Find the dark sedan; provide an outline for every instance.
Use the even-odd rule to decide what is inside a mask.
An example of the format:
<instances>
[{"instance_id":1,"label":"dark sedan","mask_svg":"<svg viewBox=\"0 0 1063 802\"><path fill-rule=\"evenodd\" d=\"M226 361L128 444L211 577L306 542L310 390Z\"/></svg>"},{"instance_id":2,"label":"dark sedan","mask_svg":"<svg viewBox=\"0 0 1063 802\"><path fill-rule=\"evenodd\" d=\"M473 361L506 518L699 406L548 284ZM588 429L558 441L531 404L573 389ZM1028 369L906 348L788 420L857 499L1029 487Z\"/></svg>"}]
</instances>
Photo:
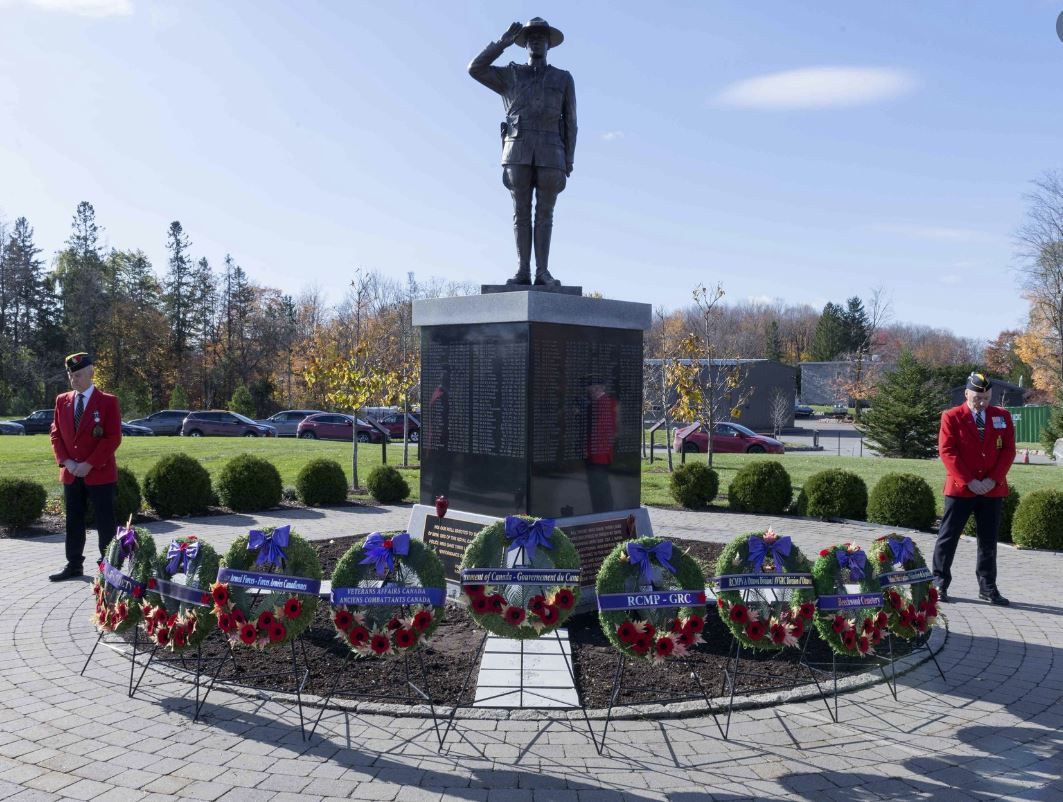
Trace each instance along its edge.
<instances>
[{"instance_id":1,"label":"dark sedan","mask_svg":"<svg viewBox=\"0 0 1063 802\"><path fill-rule=\"evenodd\" d=\"M808 405L796 404L794 408L794 413L795 417L811 418L815 415L813 408Z\"/></svg>"},{"instance_id":2,"label":"dark sedan","mask_svg":"<svg viewBox=\"0 0 1063 802\"><path fill-rule=\"evenodd\" d=\"M256 421L262 424L271 426L276 429L278 436L297 436L298 424L311 415L323 413L321 410L285 410L274 414L265 420Z\"/></svg>"},{"instance_id":3,"label":"dark sedan","mask_svg":"<svg viewBox=\"0 0 1063 802\"><path fill-rule=\"evenodd\" d=\"M238 413L221 410L191 411L183 421L181 435L190 437L211 436L276 437L276 431L272 426L260 424Z\"/></svg>"},{"instance_id":4,"label":"dark sedan","mask_svg":"<svg viewBox=\"0 0 1063 802\"><path fill-rule=\"evenodd\" d=\"M121 430L123 437L134 436L154 436L155 433L149 428L145 426L138 425L131 423L123 422L121 425Z\"/></svg>"},{"instance_id":5,"label":"dark sedan","mask_svg":"<svg viewBox=\"0 0 1063 802\"><path fill-rule=\"evenodd\" d=\"M21 424L24 428L26 434L49 433L53 419L54 413L54 409L43 409L32 412L27 418L20 419L16 419L10 422Z\"/></svg>"},{"instance_id":6,"label":"dark sedan","mask_svg":"<svg viewBox=\"0 0 1063 802\"><path fill-rule=\"evenodd\" d=\"M305 439L323 439L351 441L355 419L351 416L339 413L321 413L305 418L298 426L298 437ZM364 443L379 443L387 437L381 429L366 422L359 420L357 424L357 441Z\"/></svg>"},{"instance_id":7,"label":"dark sedan","mask_svg":"<svg viewBox=\"0 0 1063 802\"><path fill-rule=\"evenodd\" d=\"M180 435L184 418L189 414L189 410L168 409L159 411L145 417L128 421L134 425L148 427L155 435Z\"/></svg>"},{"instance_id":8,"label":"dark sedan","mask_svg":"<svg viewBox=\"0 0 1063 802\"><path fill-rule=\"evenodd\" d=\"M0 421L0 435L25 435L26 433L25 427L19 423L11 421Z\"/></svg>"}]
</instances>

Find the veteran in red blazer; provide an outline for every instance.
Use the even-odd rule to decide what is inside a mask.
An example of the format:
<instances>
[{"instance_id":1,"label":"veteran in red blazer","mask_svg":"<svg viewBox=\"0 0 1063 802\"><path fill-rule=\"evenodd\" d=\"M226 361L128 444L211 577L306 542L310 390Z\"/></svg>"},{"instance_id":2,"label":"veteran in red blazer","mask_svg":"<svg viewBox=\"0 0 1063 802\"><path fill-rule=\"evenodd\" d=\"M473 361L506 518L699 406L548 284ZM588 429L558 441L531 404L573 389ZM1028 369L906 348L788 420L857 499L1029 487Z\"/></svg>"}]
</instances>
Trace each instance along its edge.
<instances>
[{"instance_id":1,"label":"veteran in red blazer","mask_svg":"<svg viewBox=\"0 0 1063 802\"><path fill-rule=\"evenodd\" d=\"M934 581L942 601L949 601L947 592L951 579L951 567L962 531L971 515L975 517L978 544L976 570L979 587L979 597L997 605L1008 605L1008 600L1000 594L996 586L996 556L997 538L1004 498L1009 492L1006 477L1016 455L1014 426L1010 413L1004 409L989 405L991 382L982 373L971 373L967 380L964 403L942 413L939 435L939 455L946 469L944 513L933 555Z\"/></svg>"},{"instance_id":2,"label":"veteran in red blazer","mask_svg":"<svg viewBox=\"0 0 1063 802\"><path fill-rule=\"evenodd\" d=\"M87 502L92 501L101 557L116 533L114 506L117 478L116 451L121 442L121 416L118 399L99 390L93 383L94 366L90 355L82 352L68 356L65 362L72 391L59 395L56 400L50 436L53 452L60 469L60 478L63 483L66 512L66 567L49 577L53 582L82 576L86 533L85 515Z\"/></svg>"}]
</instances>

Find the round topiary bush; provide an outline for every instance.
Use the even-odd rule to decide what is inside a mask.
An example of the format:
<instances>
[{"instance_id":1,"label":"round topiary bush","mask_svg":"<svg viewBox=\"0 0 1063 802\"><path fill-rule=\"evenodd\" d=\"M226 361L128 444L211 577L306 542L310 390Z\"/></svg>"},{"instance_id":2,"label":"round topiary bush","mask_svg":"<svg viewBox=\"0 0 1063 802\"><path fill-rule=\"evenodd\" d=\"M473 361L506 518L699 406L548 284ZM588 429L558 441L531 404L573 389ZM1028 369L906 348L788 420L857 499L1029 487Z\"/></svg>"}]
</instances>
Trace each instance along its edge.
<instances>
[{"instance_id":1,"label":"round topiary bush","mask_svg":"<svg viewBox=\"0 0 1063 802\"><path fill-rule=\"evenodd\" d=\"M282 482L278 471L271 462L251 454L240 454L232 459L222 468L216 483L216 491L221 504L237 512L252 512L276 507L281 500Z\"/></svg>"},{"instance_id":2,"label":"round topiary bush","mask_svg":"<svg viewBox=\"0 0 1063 802\"><path fill-rule=\"evenodd\" d=\"M135 516L140 510L143 498L140 485L134 474L126 468L118 467L116 493L114 503L114 517L117 524L124 526L131 516ZM95 515L93 503L89 500L86 505L85 521L90 526L95 526Z\"/></svg>"},{"instance_id":3,"label":"round topiary bush","mask_svg":"<svg viewBox=\"0 0 1063 802\"><path fill-rule=\"evenodd\" d=\"M875 484L867 504L867 519L871 522L922 530L929 530L936 517L936 500L933 490L923 478L913 474L891 473L884 476Z\"/></svg>"},{"instance_id":4,"label":"round topiary bush","mask_svg":"<svg viewBox=\"0 0 1063 802\"><path fill-rule=\"evenodd\" d=\"M183 453L172 453L158 460L147 472L144 483L144 496L149 506L162 518L205 511L214 499L209 473L197 460Z\"/></svg>"},{"instance_id":5,"label":"round topiary bush","mask_svg":"<svg viewBox=\"0 0 1063 802\"><path fill-rule=\"evenodd\" d=\"M13 529L25 526L38 519L44 510L47 500L46 489L38 483L26 480L9 478L0 478L0 524Z\"/></svg>"},{"instance_id":6,"label":"round topiary bush","mask_svg":"<svg viewBox=\"0 0 1063 802\"><path fill-rule=\"evenodd\" d=\"M792 484L789 474L780 462L759 460L749 463L737 472L728 489L729 506L737 511L746 512L777 514L786 511L792 501Z\"/></svg>"},{"instance_id":7,"label":"round topiary bush","mask_svg":"<svg viewBox=\"0 0 1063 802\"><path fill-rule=\"evenodd\" d=\"M718 474L712 469L702 462L692 462L678 467L670 476L670 488L673 498L682 506L689 509L697 509L704 508L716 497L719 486Z\"/></svg>"},{"instance_id":8,"label":"round topiary bush","mask_svg":"<svg viewBox=\"0 0 1063 802\"><path fill-rule=\"evenodd\" d=\"M393 467L386 465L381 465L374 468L370 473L366 481L367 488L375 500L384 504L391 504L398 503L404 500L410 491L409 485L399 472Z\"/></svg>"},{"instance_id":9,"label":"round topiary bush","mask_svg":"<svg viewBox=\"0 0 1063 802\"><path fill-rule=\"evenodd\" d=\"M830 469L813 474L807 479L798 498L797 509L799 514L823 519L838 518L857 520L865 520L867 516L868 490L864 480L857 474L840 469Z\"/></svg>"},{"instance_id":10,"label":"round topiary bush","mask_svg":"<svg viewBox=\"0 0 1063 802\"><path fill-rule=\"evenodd\" d=\"M1009 486L1009 496L1004 497L1001 516L997 538L998 542L1012 542L1012 529L1015 512L1021 501L1021 495L1015 487ZM963 534L974 537L977 533L975 516L971 515L964 527Z\"/></svg>"},{"instance_id":11,"label":"round topiary bush","mask_svg":"<svg viewBox=\"0 0 1063 802\"><path fill-rule=\"evenodd\" d=\"M1012 531L1014 543L1019 547L1063 550L1063 491L1051 490L1037 490L1028 494L1022 499L1014 516Z\"/></svg>"},{"instance_id":12,"label":"round topiary bush","mask_svg":"<svg viewBox=\"0 0 1063 802\"><path fill-rule=\"evenodd\" d=\"M296 480L296 490L299 498L306 506L323 506L341 504L346 500L348 484L343 468L334 460L319 458L308 462L300 471Z\"/></svg>"}]
</instances>

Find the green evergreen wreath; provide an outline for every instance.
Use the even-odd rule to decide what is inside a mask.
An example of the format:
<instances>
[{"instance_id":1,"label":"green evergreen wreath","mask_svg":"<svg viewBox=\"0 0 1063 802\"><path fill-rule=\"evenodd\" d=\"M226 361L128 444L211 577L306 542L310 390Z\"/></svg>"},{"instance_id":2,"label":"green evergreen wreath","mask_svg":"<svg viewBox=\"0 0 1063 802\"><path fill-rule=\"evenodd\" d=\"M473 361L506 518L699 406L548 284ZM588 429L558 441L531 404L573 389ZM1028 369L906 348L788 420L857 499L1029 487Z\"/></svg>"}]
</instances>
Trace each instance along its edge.
<instances>
[{"instance_id":1,"label":"green evergreen wreath","mask_svg":"<svg viewBox=\"0 0 1063 802\"><path fill-rule=\"evenodd\" d=\"M603 632L612 645L626 657L644 659L656 663L685 656L689 650L703 642L701 634L704 628L706 609L705 603L675 608L649 608L642 610L599 611L599 619ZM644 587L640 569L628 555L628 544L633 543L649 550L667 541L663 538L644 537L617 544L603 562L596 581L597 595L632 592ZM674 573L659 563L653 570L653 590L680 590L697 591L704 602L705 576L701 564L687 553L673 549L667 560L674 569Z\"/></svg>"},{"instance_id":2,"label":"green evergreen wreath","mask_svg":"<svg viewBox=\"0 0 1063 802\"><path fill-rule=\"evenodd\" d=\"M233 646L242 645L264 648L282 646L290 643L308 628L319 606L319 596L284 591L275 593L250 589L216 581L210 589L218 626ZM238 536L225 555L223 564L227 569L265 573L272 572L312 580L321 580L322 572L317 552L296 531L291 529L281 565L256 565L258 549L248 549L249 535ZM261 530L265 535L272 536L276 528L270 527ZM253 606L259 611L256 615L252 613Z\"/></svg>"},{"instance_id":3,"label":"green evergreen wreath","mask_svg":"<svg viewBox=\"0 0 1063 802\"><path fill-rule=\"evenodd\" d=\"M925 634L934 626L938 615L938 590L928 580L905 585L896 585L883 588L884 610L887 616L889 630L899 637L910 640ZM927 567L917 545L908 537L891 534L876 539L869 551L870 562L873 567L873 575L878 587L882 587L879 578L884 574L896 570L910 570Z\"/></svg>"},{"instance_id":4,"label":"green evergreen wreath","mask_svg":"<svg viewBox=\"0 0 1063 802\"><path fill-rule=\"evenodd\" d=\"M141 598L143 594L142 587L150 577L156 549L154 540L147 530L140 528L133 530L135 547L131 555L127 553L128 549L123 547L123 539L128 537L129 528L121 528L109 546L106 557L107 563L129 577L136 583L130 592L119 589L106 582L102 569L98 572L93 584L93 591L96 602L92 622L100 632L121 633L133 628L140 622L142 615Z\"/></svg>"},{"instance_id":5,"label":"green evergreen wreath","mask_svg":"<svg viewBox=\"0 0 1063 802\"><path fill-rule=\"evenodd\" d=\"M878 605L833 611L822 611L817 608L814 619L815 626L821 637L836 654L847 656L866 656L874 654L874 647L880 642L888 619L882 608L881 600ZM838 544L823 550L812 568L815 589L818 597L847 594L845 584L858 584L861 594L875 595L882 599L877 580L872 575L872 562L856 543ZM853 577L853 571L840 565L839 554L845 559L856 559L856 555L864 555L864 568L860 577Z\"/></svg>"},{"instance_id":6,"label":"green evergreen wreath","mask_svg":"<svg viewBox=\"0 0 1063 802\"><path fill-rule=\"evenodd\" d=\"M444 618L446 605L340 605L332 606L332 622L338 636L361 658L393 659L413 651L427 642ZM436 589L444 598L446 593L444 568L435 550L419 539L410 537L407 555L392 554L394 568L389 572L388 585ZM379 587L381 580L372 563L361 564L367 559L367 544L374 535L382 535L386 541L403 532L388 532L371 534L363 543L352 546L339 560L332 575L332 588Z\"/></svg>"},{"instance_id":7,"label":"green evergreen wreath","mask_svg":"<svg viewBox=\"0 0 1063 802\"><path fill-rule=\"evenodd\" d=\"M219 559L213 548L193 535L174 539L154 560L153 575L147 582L148 591L142 609L144 627L150 640L158 646L177 653L196 648L203 642L215 625L215 618L211 610L212 599L209 590L217 578ZM200 605L160 595L157 591L157 580L170 581L182 571L185 576L185 586L193 591L200 591ZM186 564L182 563L175 572L169 569L170 558L168 554L171 547L189 547L195 543L199 552Z\"/></svg>"},{"instance_id":8,"label":"green evergreen wreath","mask_svg":"<svg viewBox=\"0 0 1063 802\"><path fill-rule=\"evenodd\" d=\"M503 637L517 639L533 639L552 632L563 624L573 612L579 597L579 584L570 586L503 585L500 590L490 585L463 585L462 589L474 620L487 631ZM509 545L505 532L505 519L485 527L468 546L461 565L461 569L499 569L507 567L507 549ZM526 567L534 568L579 570L580 562L577 551L562 530L555 527L551 535L551 549L537 548L534 557ZM530 523L539 520L528 516L516 516Z\"/></svg>"},{"instance_id":9,"label":"green evergreen wreath","mask_svg":"<svg viewBox=\"0 0 1063 802\"><path fill-rule=\"evenodd\" d=\"M815 612L814 591L809 588L773 588L770 596L754 586L746 591L735 589L717 590L717 608L722 620L742 646L763 651L777 651L789 646L796 646L806 631ZM798 547L786 538L780 538L771 527L764 531L744 534L735 538L726 546L716 562L716 577L756 573L785 575L799 573L811 573L811 564ZM785 555L780 551L765 554L759 564L750 556L750 543L756 537L768 544L789 543L789 552ZM780 570L776 571L775 556L781 557Z\"/></svg>"}]
</instances>

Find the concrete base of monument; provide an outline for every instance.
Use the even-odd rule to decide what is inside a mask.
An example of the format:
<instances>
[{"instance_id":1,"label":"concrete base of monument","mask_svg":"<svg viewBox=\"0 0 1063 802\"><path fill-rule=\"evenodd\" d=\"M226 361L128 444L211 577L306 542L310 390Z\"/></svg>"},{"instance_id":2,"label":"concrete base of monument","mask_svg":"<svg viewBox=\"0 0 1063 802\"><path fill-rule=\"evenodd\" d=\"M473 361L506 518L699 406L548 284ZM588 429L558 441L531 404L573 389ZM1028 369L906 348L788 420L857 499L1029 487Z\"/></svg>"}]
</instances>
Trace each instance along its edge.
<instances>
[{"instance_id":1,"label":"concrete base of monument","mask_svg":"<svg viewBox=\"0 0 1063 802\"><path fill-rule=\"evenodd\" d=\"M568 285L559 285L550 287L537 285L515 284L490 285L486 284L481 286L481 295L522 291L543 292L570 295L582 296L582 286Z\"/></svg>"},{"instance_id":2,"label":"concrete base of monument","mask_svg":"<svg viewBox=\"0 0 1063 802\"><path fill-rule=\"evenodd\" d=\"M653 532L648 510L643 507L584 515L556 518L554 524L565 533L580 554L581 564L581 596L575 612L583 612L595 608L594 588L598 571L604 559L617 544L635 537L651 536ZM413 508L407 530L411 535L422 539L434 548L442 561L447 582L448 598L458 598L460 594L460 566L466 547L485 526L497 522L500 518L450 508L442 519L437 516L434 507L417 503Z\"/></svg>"}]
</instances>

